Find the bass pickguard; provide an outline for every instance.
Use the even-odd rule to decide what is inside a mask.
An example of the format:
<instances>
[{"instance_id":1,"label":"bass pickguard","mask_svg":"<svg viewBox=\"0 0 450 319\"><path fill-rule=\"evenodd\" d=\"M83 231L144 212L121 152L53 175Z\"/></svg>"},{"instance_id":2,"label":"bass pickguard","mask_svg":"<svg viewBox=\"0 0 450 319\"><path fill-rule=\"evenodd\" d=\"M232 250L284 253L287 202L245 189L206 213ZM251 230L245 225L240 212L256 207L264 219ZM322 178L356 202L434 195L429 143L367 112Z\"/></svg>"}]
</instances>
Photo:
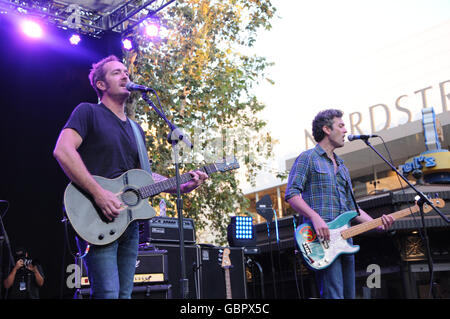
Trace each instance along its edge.
<instances>
[{"instance_id":1,"label":"bass pickguard","mask_svg":"<svg viewBox=\"0 0 450 319\"><path fill-rule=\"evenodd\" d=\"M295 234L295 239L304 259L309 267L316 270L327 268L339 255L346 253L354 253L359 250L359 246L354 246L347 240L342 237L341 233L349 227L350 220L356 216L356 212L351 211L341 215L333 221L327 224L330 231L330 240L326 241L318 237L311 223L305 223L297 227Z\"/></svg>"}]
</instances>

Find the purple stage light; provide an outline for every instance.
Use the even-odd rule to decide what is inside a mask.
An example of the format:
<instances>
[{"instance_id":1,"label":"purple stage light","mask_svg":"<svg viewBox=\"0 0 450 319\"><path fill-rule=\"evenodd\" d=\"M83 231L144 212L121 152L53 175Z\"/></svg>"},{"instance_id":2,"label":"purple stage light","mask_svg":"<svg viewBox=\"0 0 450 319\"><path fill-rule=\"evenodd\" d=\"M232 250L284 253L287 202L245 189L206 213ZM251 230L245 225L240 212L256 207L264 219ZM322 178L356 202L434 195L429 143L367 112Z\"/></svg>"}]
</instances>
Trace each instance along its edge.
<instances>
[{"instance_id":1,"label":"purple stage light","mask_svg":"<svg viewBox=\"0 0 450 319\"><path fill-rule=\"evenodd\" d=\"M124 39L122 42L124 49L129 50L131 50L133 48L132 41L129 39Z\"/></svg>"},{"instance_id":2,"label":"purple stage light","mask_svg":"<svg viewBox=\"0 0 450 319\"><path fill-rule=\"evenodd\" d=\"M70 38L69 40L72 45L78 45L81 40L81 37L77 34L73 34Z\"/></svg>"},{"instance_id":3,"label":"purple stage light","mask_svg":"<svg viewBox=\"0 0 450 319\"><path fill-rule=\"evenodd\" d=\"M159 34L160 25L156 19L148 19L143 22L143 23L145 35L152 38L155 37L157 37Z\"/></svg>"},{"instance_id":4,"label":"purple stage light","mask_svg":"<svg viewBox=\"0 0 450 319\"><path fill-rule=\"evenodd\" d=\"M145 31L147 36L154 37L158 35L159 31L159 28L157 24L151 23L152 24L148 24L145 28Z\"/></svg>"},{"instance_id":5,"label":"purple stage light","mask_svg":"<svg viewBox=\"0 0 450 319\"><path fill-rule=\"evenodd\" d=\"M25 20L21 22L21 28L25 35L32 38L41 38L43 34L43 31L41 27L37 22L30 20Z\"/></svg>"}]
</instances>

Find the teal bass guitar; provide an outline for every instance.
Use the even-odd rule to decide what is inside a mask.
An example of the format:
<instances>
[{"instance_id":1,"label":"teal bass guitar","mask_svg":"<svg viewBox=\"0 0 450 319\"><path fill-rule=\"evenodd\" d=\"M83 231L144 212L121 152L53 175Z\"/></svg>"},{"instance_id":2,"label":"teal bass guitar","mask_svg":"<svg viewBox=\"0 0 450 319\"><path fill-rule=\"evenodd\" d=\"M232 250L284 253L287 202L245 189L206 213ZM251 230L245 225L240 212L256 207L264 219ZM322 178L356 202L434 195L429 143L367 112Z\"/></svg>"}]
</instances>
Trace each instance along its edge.
<instances>
[{"instance_id":1,"label":"teal bass guitar","mask_svg":"<svg viewBox=\"0 0 450 319\"><path fill-rule=\"evenodd\" d=\"M324 269L333 263L336 258L342 254L352 254L359 251L359 246L350 243L348 239L378 227L382 225L381 217L354 226L350 226L350 221L358 215L356 211L349 211L340 215L335 219L327 224L330 232L330 240L326 241L318 237L314 229L314 226L309 222L302 224L295 229L295 239L298 247L302 254L303 258L308 266L314 270L319 270ZM391 214L395 220L402 218L419 211L419 208L416 204L415 206L407 208ZM429 199L437 207L443 207L446 203L441 199ZM423 209L424 213L430 212L433 208L425 203Z\"/></svg>"}]
</instances>

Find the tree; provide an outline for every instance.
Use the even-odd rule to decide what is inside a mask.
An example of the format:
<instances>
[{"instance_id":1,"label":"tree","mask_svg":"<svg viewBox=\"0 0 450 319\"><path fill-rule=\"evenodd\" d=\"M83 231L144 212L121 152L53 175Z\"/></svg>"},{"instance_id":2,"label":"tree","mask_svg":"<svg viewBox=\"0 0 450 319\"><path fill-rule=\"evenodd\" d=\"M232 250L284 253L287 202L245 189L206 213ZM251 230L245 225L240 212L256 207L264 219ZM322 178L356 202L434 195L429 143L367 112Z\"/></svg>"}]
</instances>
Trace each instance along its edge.
<instances>
[{"instance_id":1,"label":"tree","mask_svg":"<svg viewBox=\"0 0 450 319\"><path fill-rule=\"evenodd\" d=\"M260 136L266 123L258 118L258 114L264 107L252 92L252 87L263 80L268 80L265 71L271 64L264 57L250 56L240 53L245 47L251 47L255 40L257 30L261 28L270 29L270 20L276 11L269 0L184 0L164 9L159 20L164 36L150 40L136 31L133 38L138 49L125 54L132 81L139 83L150 83L160 101L150 94L155 105L159 106L159 101L169 119L184 130L194 141L195 153L184 152L183 171L197 169L201 160L208 162L213 156L220 157L222 150L237 155L241 168L247 171L245 178L251 181L262 167L261 160L271 156L271 145L273 141L268 133L263 140ZM222 245L226 240L226 228L231 214L245 214L249 204L238 185L239 173L234 171L212 176L205 185L184 196L183 216L194 219L197 230L209 229L215 232L212 242ZM173 176L172 150L166 139L170 130L163 120L139 97L139 93L134 93L126 110L147 128L147 144L154 171L167 176ZM166 196L168 215L176 215L174 196ZM153 198L154 207L163 195ZM224 139L224 148L219 146Z\"/></svg>"}]
</instances>

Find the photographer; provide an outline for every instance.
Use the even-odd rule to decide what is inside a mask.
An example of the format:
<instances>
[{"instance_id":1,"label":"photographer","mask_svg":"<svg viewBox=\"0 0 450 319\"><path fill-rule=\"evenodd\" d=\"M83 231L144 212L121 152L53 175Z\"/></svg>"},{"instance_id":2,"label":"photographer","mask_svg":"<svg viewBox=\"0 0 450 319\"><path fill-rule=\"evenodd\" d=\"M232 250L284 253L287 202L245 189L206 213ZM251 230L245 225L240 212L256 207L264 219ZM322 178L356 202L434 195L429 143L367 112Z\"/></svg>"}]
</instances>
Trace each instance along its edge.
<instances>
[{"instance_id":1,"label":"photographer","mask_svg":"<svg viewBox=\"0 0 450 319\"><path fill-rule=\"evenodd\" d=\"M4 281L4 286L8 291L8 299L39 299L39 290L44 283L44 278L42 268L36 260L30 259L25 249L17 249L15 253L15 260L16 262L14 267L8 276Z\"/></svg>"}]
</instances>

